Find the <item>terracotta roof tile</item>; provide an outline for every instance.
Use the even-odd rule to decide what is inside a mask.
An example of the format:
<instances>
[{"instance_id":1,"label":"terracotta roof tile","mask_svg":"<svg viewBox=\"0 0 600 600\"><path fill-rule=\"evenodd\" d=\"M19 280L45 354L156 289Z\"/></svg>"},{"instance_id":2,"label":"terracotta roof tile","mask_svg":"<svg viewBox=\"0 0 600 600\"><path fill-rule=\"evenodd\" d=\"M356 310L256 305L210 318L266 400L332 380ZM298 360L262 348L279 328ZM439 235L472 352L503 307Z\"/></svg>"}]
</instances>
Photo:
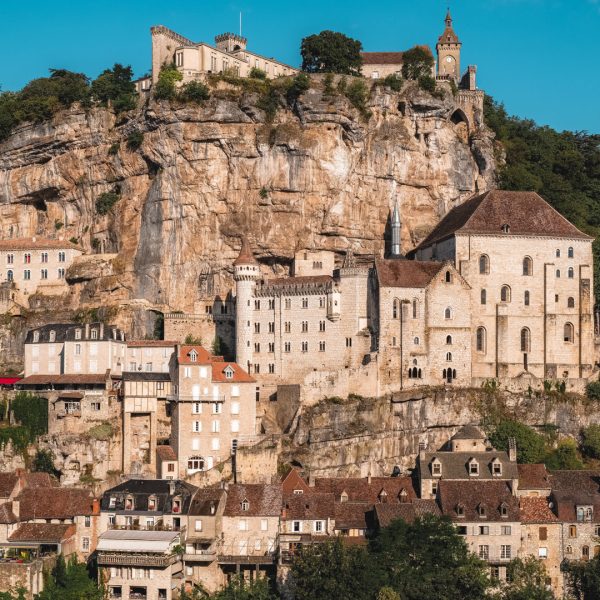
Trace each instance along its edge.
<instances>
[{"instance_id":1,"label":"terracotta roof tile","mask_svg":"<svg viewBox=\"0 0 600 600\"><path fill-rule=\"evenodd\" d=\"M240 252L237 258L234 262L234 266L247 264L252 265L257 265L258 263L253 254L252 249L248 240L245 235L242 240Z\"/></svg>"},{"instance_id":2,"label":"terracotta roof tile","mask_svg":"<svg viewBox=\"0 0 600 600\"><path fill-rule=\"evenodd\" d=\"M352 502L335 502L334 508L335 530L346 529L367 529L367 513L369 513L373 505L365 502Z\"/></svg>"},{"instance_id":3,"label":"terracotta roof tile","mask_svg":"<svg viewBox=\"0 0 600 600\"><path fill-rule=\"evenodd\" d=\"M19 542L23 543L28 542L42 542L59 543L73 536L76 532L76 528L74 524L59 524L37 523L24 523L13 533L8 538L10 542Z\"/></svg>"},{"instance_id":4,"label":"terracotta roof tile","mask_svg":"<svg viewBox=\"0 0 600 600\"><path fill-rule=\"evenodd\" d=\"M50 491L46 488L25 488L16 499L20 501L20 518L24 520L45 519L67 519L79 515L93 515L93 507L92 496L88 490L73 488L54 488Z\"/></svg>"},{"instance_id":5,"label":"terracotta roof tile","mask_svg":"<svg viewBox=\"0 0 600 600\"><path fill-rule=\"evenodd\" d=\"M53 375L47 375L37 374L35 375L31 375L21 380L18 385L39 385L62 384L92 384L105 385L107 377L105 374L75 374Z\"/></svg>"},{"instance_id":6,"label":"terracotta roof tile","mask_svg":"<svg viewBox=\"0 0 600 600\"><path fill-rule=\"evenodd\" d=\"M364 65L394 64L401 65L403 61L403 52L361 52L362 61Z\"/></svg>"},{"instance_id":7,"label":"terracotta roof tile","mask_svg":"<svg viewBox=\"0 0 600 600\"><path fill-rule=\"evenodd\" d=\"M420 261L397 259L378 259L376 262L376 270L380 285L386 287L423 288L427 287L436 274L446 265L441 262Z\"/></svg>"},{"instance_id":8,"label":"terracotta roof tile","mask_svg":"<svg viewBox=\"0 0 600 600\"><path fill-rule=\"evenodd\" d=\"M269 279L265 281L259 289L271 286L280 287L294 287L298 288L323 285L333 282L333 277L328 275L314 275L312 276L299 276Z\"/></svg>"},{"instance_id":9,"label":"terracotta roof tile","mask_svg":"<svg viewBox=\"0 0 600 600\"><path fill-rule=\"evenodd\" d=\"M393 520L401 519L408 523L412 522L417 518L427 514L440 515L441 512L435 500L427 500L415 499L411 502L396 504L377 504L374 508L378 523L382 527L388 527Z\"/></svg>"},{"instance_id":10,"label":"terracotta roof tile","mask_svg":"<svg viewBox=\"0 0 600 600\"><path fill-rule=\"evenodd\" d=\"M17 523L19 520L15 515L12 510L12 502L7 502L0 505L0 524L10 524Z\"/></svg>"},{"instance_id":11,"label":"terracotta roof tile","mask_svg":"<svg viewBox=\"0 0 600 600\"><path fill-rule=\"evenodd\" d=\"M12 472L6 472L4 473L0 473L0 498L9 498L13 492L17 484L19 479L16 473Z\"/></svg>"},{"instance_id":12,"label":"terracotta roof tile","mask_svg":"<svg viewBox=\"0 0 600 600\"><path fill-rule=\"evenodd\" d=\"M405 499L410 500L417 497L412 479L408 477L372 477L369 484L368 478L316 478L314 489L319 492L334 493L336 503L340 501L343 492L348 496L348 502L364 502L370 504L379 503L383 490L388 503L400 503L400 495L403 489L406 493Z\"/></svg>"},{"instance_id":13,"label":"terracotta roof tile","mask_svg":"<svg viewBox=\"0 0 600 600\"><path fill-rule=\"evenodd\" d=\"M179 351L178 360L179 364L183 364L188 365L188 364L207 365L211 363L214 357L205 348L200 345L189 345L186 344L179 346ZM197 355L196 361L192 361L190 358L190 352L195 351Z\"/></svg>"},{"instance_id":14,"label":"terracotta roof tile","mask_svg":"<svg viewBox=\"0 0 600 600\"><path fill-rule=\"evenodd\" d=\"M526 523L550 523L559 522L558 518L549 507L548 499L541 497L520 497L520 510L521 522Z\"/></svg>"},{"instance_id":15,"label":"terracotta roof tile","mask_svg":"<svg viewBox=\"0 0 600 600\"><path fill-rule=\"evenodd\" d=\"M600 471L555 471L550 474L552 489L552 496L555 502L557 515L562 521L575 522L577 518L577 506L593 506L593 522L600 523Z\"/></svg>"},{"instance_id":16,"label":"terracotta roof tile","mask_svg":"<svg viewBox=\"0 0 600 600\"><path fill-rule=\"evenodd\" d=\"M59 487L59 482L55 478L51 476L47 473L39 472L33 472L31 473L24 473L22 476L24 483L25 487L32 488L40 488Z\"/></svg>"},{"instance_id":17,"label":"terracotta roof tile","mask_svg":"<svg viewBox=\"0 0 600 600\"><path fill-rule=\"evenodd\" d=\"M0 250L17 250L29 250L72 249L83 253L83 249L67 240L49 239L24 238L17 238L13 239L8 239L0 240Z\"/></svg>"},{"instance_id":18,"label":"terracotta roof tile","mask_svg":"<svg viewBox=\"0 0 600 600\"><path fill-rule=\"evenodd\" d=\"M252 484L244 485L238 484L229 486L227 493L227 500L224 515L229 517L246 516L250 517L259 516L280 516L282 508L282 490L281 485L259 484ZM245 512L242 508L242 504L244 500L248 500L249 506Z\"/></svg>"},{"instance_id":19,"label":"terracotta roof tile","mask_svg":"<svg viewBox=\"0 0 600 600\"><path fill-rule=\"evenodd\" d=\"M238 363L216 361L212 363L212 382L219 383L252 383L256 381L253 377L246 372ZM227 377L226 370L229 366L233 370L233 374L231 377Z\"/></svg>"},{"instance_id":20,"label":"terracotta roof tile","mask_svg":"<svg viewBox=\"0 0 600 600\"><path fill-rule=\"evenodd\" d=\"M518 464L519 489L526 490L551 489L551 484L549 475L544 464Z\"/></svg>"},{"instance_id":21,"label":"terracotta roof tile","mask_svg":"<svg viewBox=\"0 0 600 600\"><path fill-rule=\"evenodd\" d=\"M169 445L158 445L156 449L158 457L162 461L176 461L177 459L173 448Z\"/></svg>"},{"instance_id":22,"label":"terracotta roof tile","mask_svg":"<svg viewBox=\"0 0 600 600\"><path fill-rule=\"evenodd\" d=\"M177 346L178 341L162 340L134 340L130 341L127 341L127 346L130 347L173 347Z\"/></svg>"},{"instance_id":23,"label":"terracotta roof tile","mask_svg":"<svg viewBox=\"0 0 600 600\"><path fill-rule=\"evenodd\" d=\"M196 492L191 502L189 512L190 515L199 516L203 515L208 516L214 516L221 501L225 495L225 490L218 488L199 488Z\"/></svg>"},{"instance_id":24,"label":"terracotta roof tile","mask_svg":"<svg viewBox=\"0 0 600 600\"><path fill-rule=\"evenodd\" d=\"M283 505L285 509L285 518L289 520L294 519L306 520L334 518L335 513L334 508L334 495L331 493L318 493L290 494L284 496L283 501Z\"/></svg>"}]
</instances>

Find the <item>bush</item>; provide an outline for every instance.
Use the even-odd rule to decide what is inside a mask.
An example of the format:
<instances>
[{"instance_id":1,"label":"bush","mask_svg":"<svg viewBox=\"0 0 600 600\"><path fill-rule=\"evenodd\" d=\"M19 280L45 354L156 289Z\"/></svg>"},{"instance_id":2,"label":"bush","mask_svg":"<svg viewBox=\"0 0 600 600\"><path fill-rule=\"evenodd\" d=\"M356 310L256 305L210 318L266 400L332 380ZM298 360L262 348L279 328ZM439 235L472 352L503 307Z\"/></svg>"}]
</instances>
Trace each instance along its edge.
<instances>
[{"instance_id":1,"label":"bush","mask_svg":"<svg viewBox=\"0 0 600 600\"><path fill-rule=\"evenodd\" d=\"M582 450L585 456L596 459L600 459L600 425L595 424L585 428L582 432Z\"/></svg>"},{"instance_id":2,"label":"bush","mask_svg":"<svg viewBox=\"0 0 600 600\"><path fill-rule=\"evenodd\" d=\"M509 438L515 438L517 446L517 461L520 463L536 463L541 462L545 454L545 442L543 437L526 425L517 421L509 420L503 420L489 433L489 441L495 449L508 451L509 443Z\"/></svg>"},{"instance_id":3,"label":"bush","mask_svg":"<svg viewBox=\"0 0 600 600\"><path fill-rule=\"evenodd\" d=\"M111 192L106 192L100 195L96 201L95 206L97 214L102 215L106 215L120 199L120 196L117 192L113 191Z\"/></svg>"},{"instance_id":4,"label":"bush","mask_svg":"<svg viewBox=\"0 0 600 600\"><path fill-rule=\"evenodd\" d=\"M557 448L549 452L545 457L543 461L548 469L553 470L579 470L584 468L584 466L577 451L577 447L575 441L571 439L564 439L559 443Z\"/></svg>"},{"instance_id":5,"label":"bush","mask_svg":"<svg viewBox=\"0 0 600 600\"><path fill-rule=\"evenodd\" d=\"M254 67L250 70L249 75L249 77L255 79L266 80L267 76L266 72L256 67Z\"/></svg>"},{"instance_id":6,"label":"bush","mask_svg":"<svg viewBox=\"0 0 600 600\"><path fill-rule=\"evenodd\" d=\"M436 90L436 83L434 78L428 75L424 75L418 78L418 82L419 88L423 90L433 94Z\"/></svg>"},{"instance_id":7,"label":"bush","mask_svg":"<svg viewBox=\"0 0 600 600\"><path fill-rule=\"evenodd\" d=\"M328 30L304 38L301 43L302 67L303 71L314 73L339 73L359 76L362 64L362 59L361 55L362 45L360 41L351 38L341 33Z\"/></svg>"},{"instance_id":8,"label":"bush","mask_svg":"<svg viewBox=\"0 0 600 600\"><path fill-rule=\"evenodd\" d=\"M264 111L267 122L272 122L274 119L280 104L280 97L278 92L274 88L270 87L265 93L261 95L257 103L258 108Z\"/></svg>"},{"instance_id":9,"label":"bush","mask_svg":"<svg viewBox=\"0 0 600 600\"><path fill-rule=\"evenodd\" d=\"M179 99L185 102L193 102L199 104L201 104L208 100L210 96L209 88L203 83L199 81L192 81L182 86L181 90L178 95Z\"/></svg>"},{"instance_id":10,"label":"bush","mask_svg":"<svg viewBox=\"0 0 600 600\"><path fill-rule=\"evenodd\" d=\"M176 84L183 79L183 76L174 64L166 64L161 67L157 81L154 87L154 98L158 100L171 100L176 98Z\"/></svg>"},{"instance_id":11,"label":"bush","mask_svg":"<svg viewBox=\"0 0 600 600\"><path fill-rule=\"evenodd\" d=\"M434 63L434 59L429 48L422 46L416 46L403 53L402 75L405 79L418 80L424 76L431 77L432 70Z\"/></svg>"},{"instance_id":12,"label":"bush","mask_svg":"<svg viewBox=\"0 0 600 600\"><path fill-rule=\"evenodd\" d=\"M388 87L393 91L400 91L402 87L403 83L402 78L395 74L391 74L386 76L384 80L384 85Z\"/></svg>"},{"instance_id":13,"label":"bush","mask_svg":"<svg viewBox=\"0 0 600 600\"><path fill-rule=\"evenodd\" d=\"M57 231L61 230L64 226L64 224L63 222L59 220L55 220L54 226L56 231Z\"/></svg>"},{"instance_id":14,"label":"bush","mask_svg":"<svg viewBox=\"0 0 600 600\"><path fill-rule=\"evenodd\" d=\"M120 149L120 144L116 142L109 147L108 151L108 155L111 156L117 155Z\"/></svg>"},{"instance_id":15,"label":"bush","mask_svg":"<svg viewBox=\"0 0 600 600\"><path fill-rule=\"evenodd\" d=\"M94 439L104 441L109 440L114 434L116 432L111 423L107 422L103 422L89 429L87 433L87 436Z\"/></svg>"},{"instance_id":16,"label":"bush","mask_svg":"<svg viewBox=\"0 0 600 600\"><path fill-rule=\"evenodd\" d=\"M35 472L43 472L55 476L59 475L59 472L55 469L54 464L54 454L49 450L45 450L39 449L36 453L32 465L32 470Z\"/></svg>"},{"instance_id":17,"label":"bush","mask_svg":"<svg viewBox=\"0 0 600 600\"><path fill-rule=\"evenodd\" d=\"M126 67L117 63L110 69L104 70L91 85L91 89L92 97L104 106L108 106L109 102L111 103L116 112L120 112L135 109L137 101L137 95L135 85L132 81L133 75L133 69L129 66Z\"/></svg>"},{"instance_id":18,"label":"bush","mask_svg":"<svg viewBox=\"0 0 600 600\"><path fill-rule=\"evenodd\" d=\"M144 133L138 130L136 130L129 134L126 141L126 145L127 149L133 152L138 150L141 146L143 142L144 138Z\"/></svg>"},{"instance_id":19,"label":"bush","mask_svg":"<svg viewBox=\"0 0 600 600\"><path fill-rule=\"evenodd\" d=\"M333 85L334 81L334 77L332 73L327 73L324 78L323 81L324 86L323 93L324 96L334 96L334 90Z\"/></svg>"},{"instance_id":20,"label":"bush","mask_svg":"<svg viewBox=\"0 0 600 600\"><path fill-rule=\"evenodd\" d=\"M345 95L354 107L358 109L365 118L369 118L370 114L366 106L368 98L369 92L363 79L357 79L352 81L345 91Z\"/></svg>"},{"instance_id":21,"label":"bush","mask_svg":"<svg viewBox=\"0 0 600 600\"><path fill-rule=\"evenodd\" d=\"M76 237L72 237L68 240L73 244L78 245L79 243L79 239Z\"/></svg>"},{"instance_id":22,"label":"bush","mask_svg":"<svg viewBox=\"0 0 600 600\"><path fill-rule=\"evenodd\" d=\"M299 73L293 78L286 94L288 102L292 104L305 92L310 88L310 77L305 73Z\"/></svg>"},{"instance_id":23,"label":"bush","mask_svg":"<svg viewBox=\"0 0 600 600\"><path fill-rule=\"evenodd\" d=\"M600 401L600 381L595 381L587 384L586 387L586 395L588 399L595 401Z\"/></svg>"},{"instance_id":24,"label":"bush","mask_svg":"<svg viewBox=\"0 0 600 600\"><path fill-rule=\"evenodd\" d=\"M26 392L18 392L13 400L11 404L11 409L16 420L24 428L29 431L32 442L39 436L44 435L48 432L48 399Z\"/></svg>"}]
</instances>

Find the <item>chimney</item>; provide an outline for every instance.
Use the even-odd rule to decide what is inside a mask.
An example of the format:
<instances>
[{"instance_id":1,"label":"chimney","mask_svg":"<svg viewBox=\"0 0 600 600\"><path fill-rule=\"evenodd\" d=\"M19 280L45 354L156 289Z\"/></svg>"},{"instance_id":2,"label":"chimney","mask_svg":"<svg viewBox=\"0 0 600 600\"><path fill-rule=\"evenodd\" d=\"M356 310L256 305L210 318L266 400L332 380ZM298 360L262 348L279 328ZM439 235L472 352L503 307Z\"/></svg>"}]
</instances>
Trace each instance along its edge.
<instances>
[{"instance_id":1,"label":"chimney","mask_svg":"<svg viewBox=\"0 0 600 600\"><path fill-rule=\"evenodd\" d=\"M13 513L17 519L18 520L20 520L20 501L18 500L13 500L12 502L12 506L11 508Z\"/></svg>"},{"instance_id":2,"label":"chimney","mask_svg":"<svg viewBox=\"0 0 600 600\"><path fill-rule=\"evenodd\" d=\"M309 472L308 481L309 488L310 487L314 487L315 485L315 480L314 476L312 472Z\"/></svg>"},{"instance_id":3,"label":"chimney","mask_svg":"<svg viewBox=\"0 0 600 600\"><path fill-rule=\"evenodd\" d=\"M509 448L508 451L508 456L510 461L512 462L516 462L517 460L517 447L516 440L514 437L510 437L508 441Z\"/></svg>"},{"instance_id":4,"label":"chimney","mask_svg":"<svg viewBox=\"0 0 600 600\"><path fill-rule=\"evenodd\" d=\"M372 480L371 467L369 467L369 469L367 477L367 481L368 485L370 485Z\"/></svg>"},{"instance_id":5,"label":"chimney","mask_svg":"<svg viewBox=\"0 0 600 600\"><path fill-rule=\"evenodd\" d=\"M419 458L421 459L425 459L426 445L426 443L424 442L419 442Z\"/></svg>"},{"instance_id":6,"label":"chimney","mask_svg":"<svg viewBox=\"0 0 600 600\"><path fill-rule=\"evenodd\" d=\"M85 326L85 339L89 339L89 323L86 323Z\"/></svg>"},{"instance_id":7,"label":"chimney","mask_svg":"<svg viewBox=\"0 0 600 600\"><path fill-rule=\"evenodd\" d=\"M93 498L92 501L92 515L96 515L100 514L100 500L97 498Z\"/></svg>"},{"instance_id":8,"label":"chimney","mask_svg":"<svg viewBox=\"0 0 600 600\"><path fill-rule=\"evenodd\" d=\"M175 482L174 480L170 480L169 483L169 495L172 496L175 494Z\"/></svg>"},{"instance_id":9,"label":"chimney","mask_svg":"<svg viewBox=\"0 0 600 600\"><path fill-rule=\"evenodd\" d=\"M100 324L99 339L102 340L104 336L104 324L102 321Z\"/></svg>"}]
</instances>

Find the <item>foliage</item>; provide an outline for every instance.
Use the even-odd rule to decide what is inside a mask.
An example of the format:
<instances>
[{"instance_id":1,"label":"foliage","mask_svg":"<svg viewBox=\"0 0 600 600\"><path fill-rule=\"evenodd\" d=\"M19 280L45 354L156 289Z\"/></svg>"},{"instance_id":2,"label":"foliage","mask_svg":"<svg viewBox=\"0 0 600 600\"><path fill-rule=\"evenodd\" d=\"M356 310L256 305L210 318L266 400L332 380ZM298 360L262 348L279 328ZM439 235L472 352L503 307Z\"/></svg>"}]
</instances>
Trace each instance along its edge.
<instances>
[{"instance_id":1,"label":"foliage","mask_svg":"<svg viewBox=\"0 0 600 600\"><path fill-rule=\"evenodd\" d=\"M253 581L247 582L241 577L233 577L223 589L210 596L210 600L275 600L276 596L271 591L268 580L264 578L257 579Z\"/></svg>"},{"instance_id":2,"label":"foliage","mask_svg":"<svg viewBox=\"0 0 600 600\"><path fill-rule=\"evenodd\" d=\"M276 89L269 86L265 92L258 98L257 107L264 111L267 122L272 122L274 119L280 104L280 96Z\"/></svg>"},{"instance_id":3,"label":"foliage","mask_svg":"<svg viewBox=\"0 0 600 600\"><path fill-rule=\"evenodd\" d=\"M113 68L104 70L91 84L91 96L103 106L107 106L111 103L116 112L121 112L134 109L136 107L137 95L135 85L132 81L133 75L133 71L130 66L126 66L116 63Z\"/></svg>"},{"instance_id":4,"label":"foliage","mask_svg":"<svg viewBox=\"0 0 600 600\"><path fill-rule=\"evenodd\" d=\"M190 345L201 345L203 344L203 340L199 337L195 337L193 334L189 333L186 337L184 341L185 344Z\"/></svg>"},{"instance_id":5,"label":"foliage","mask_svg":"<svg viewBox=\"0 0 600 600\"><path fill-rule=\"evenodd\" d=\"M370 114L367 108L367 103L369 92L363 79L354 79L348 86L345 92L346 96L353 106L359 110L364 118L369 118Z\"/></svg>"},{"instance_id":6,"label":"foliage","mask_svg":"<svg viewBox=\"0 0 600 600\"><path fill-rule=\"evenodd\" d=\"M12 402L11 407L14 416L17 422L29 432L31 441L35 440L38 436L45 435L48 431L48 399L26 392L18 392Z\"/></svg>"},{"instance_id":7,"label":"foliage","mask_svg":"<svg viewBox=\"0 0 600 600\"><path fill-rule=\"evenodd\" d=\"M267 76L266 72L256 67L253 67L250 71L249 73L249 77L252 78L257 79L266 80Z\"/></svg>"},{"instance_id":8,"label":"foliage","mask_svg":"<svg viewBox=\"0 0 600 600\"><path fill-rule=\"evenodd\" d=\"M141 146L143 142L144 136L143 132L139 131L140 130L135 130L128 135L126 142L126 146L128 150L133 152L138 150Z\"/></svg>"},{"instance_id":9,"label":"foliage","mask_svg":"<svg viewBox=\"0 0 600 600\"><path fill-rule=\"evenodd\" d=\"M305 73L298 73L291 81L291 83L287 91L286 97L289 104L293 104L301 95L309 89L310 85L310 77Z\"/></svg>"},{"instance_id":10,"label":"foliage","mask_svg":"<svg viewBox=\"0 0 600 600\"><path fill-rule=\"evenodd\" d=\"M379 590L376 600L401 600L400 595L392 588L385 586Z\"/></svg>"},{"instance_id":11,"label":"foliage","mask_svg":"<svg viewBox=\"0 0 600 600\"><path fill-rule=\"evenodd\" d=\"M416 46L403 53L403 58L402 75L405 79L418 80L422 77L431 77L432 70L434 63L433 56L428 48L423 46Z\"/></svg>"},{"instance_id":12,"label":"foliage","mask_svg":"<svg viewBox=\"0 0 600 600\"><path fill-rule=\"evenodd\" d=\"M175 99L177 94L176 89L176 84L183 79L183 75L172 62L171 64L163 64L160 70L157 82L154 87L154 98L158 100L170 100Z\"/></svg>"},{"instance_id":13,"label":"foliage","mask_svg":"<svg viewBox=\"0 0 600 600\"><path fill-rule=\"evenodd\" d=\"M35 472L44 472L57 477L60 473L55 469L54 462L54 455L52 451L48 450L38 449L33 460L32 469Z\"/></svg>"},{"instance_id":14,"label":"foliage","mask_svg":"<svg viewBox=\"0 0 600 600\"><path fill-rule=\"evenodd\" d=\"M507 582L502 588L499 600L554 600L555 596L546 586L547 575L545 567L542 562L531 556L524 559L517 558L511 561L507 567Z\"/></svg>"},{"instance_id":15,"label":"foliage","mask_svg":"<svg viewBox=\"0 0 600 600\"><path fill-rule=\"evenodd\" d=\"M193 102L197 104L202 104L210 98L209 88L202 82L198 81L192 81L183 85L178 95L179 99L185 102Z\"/></svg>"},{"instance_id":16,"label":"foliage","mask_svg":"<svg viewBox=\"0 0 600 600\"><path fill-rule=\"evenodd\" d=\"M600 557L596 557L589 561L573 561L567 562L565 566L566 586L576 600L600 600Z\"/></svg>"},{"instance_id":17,"label":"foliage","mask_svg":"<svg viewBox=\"0 0 600 600\"><path fill-rule=\"evenodd\" d=\"M0 592L0 600L26 600L26 591L24 588L20 588L15 591L4 592Z\"/></svg>"},{"instance_id":18,"label":"foliage","mask_svg":"<svg viewBox=\"0 0 600 600\"><path fill-rule=\"evenodd\" d=\"M588 399L595 401L600 401L600 381L594 381L586 384L586 395Z\"/></svg>"},{"instance_id":19,"label":"foliage","mask_svg":"<svg viewBox=\"0 0 600 600\"><path fill-rule=\"evenodd\" d=\"M351 38L341 33L328 30L304 38L301 43L302 70L311 73L337 73L359 76L362 64L361 52L362 46L360 41Z\"/></svg>"},{"instance_id":20,"label":"foliage","mask_svg":"<svg viewBox=\"0 0 600 600\"><path fill-rule=\"evenodd\" d=\"M432 94L436 92L436 83L434 78L429 75L423 75L418 78L418 84L421 89L428 92Z\"/></svg>"},{"instance_id":21,"label":"foliage","mask_svg":"<svg viewBox=\"0 0 600 600\"><path fill-rule=\"evenodd\" d=\"M102 600L104 597L104 592L89 575L85 563L78 562L76 558L71 559L67 564L62 554L58 557L56 565L49 576L46 577L44 589L41 593L36 596L36 600Z\"/></svg>"},{"instance_id":22,"label":"foliage","mask_svg":"<svg viewBox=\"0 0 600 600\"><path fill-rule=\"evenodd\" d=\"M116 142L110 145L108 152L108 155L111 156L117 155L120 149L120 143Z\"/></svg>"},{"instance_id":23,"label":"foliage","mask_svg":"<svg viewBox=\"0 0 600 600\"><path fill-rule=\"evenodd\" d=\"M59 220L55 220L54 227L55 225L55 230L57 231L61 230L64 226L64 224L63 222Z\"/></svg>"},{"instance_id":24,"label":"foliage","mask_svg":"<svg viewBox=\"0 0 600 600\"><path fill-rule=\"evenodd\" d=\"M115 431L112 424L109 422L103 422L94 426L88 430L87 435L89 437L97 440L104 441L108 440L114 435Z\"/></svg>"},{"instance_id":25,"label":"foliage","mask_svg":"<svg viewBox=\"0 0 600 600\"><path fill-rule=\"evenodd\" d=\"M111 191L100 194L96 201L95 206L97 214L102 215L106 215L120 199L120 194L115 191Z\"/></svg>"},{"instance_id":26,"label":"foliage","mask_svg":"<svg viewBox=\"0 0 600 600\"><path fill-rule=\"evenodd\" d=\"M549 451L544 458L543 461L548 469L553 470L579 470L585 468L580 458L577 450L577 446L574 440L567 438L559 442L556 449Z\"/></svg>"},{"instance_id":27,"label":"foliage","mask_svg":"<svg viewBox=\"0 0 600 600\"><path fill-rule=\"evenodd\" d=\"M162 340L164 335L164 313L157 313L156 318L154 323L153 334L153 339L158 340Z\"/></svg>"},{"instance_id":28,"label":"foliage","mask_svg":"<svg viewBox=\"0 0 600 600\"><path fill-rule=\"evenodd\" d=\"M596 239L600 233L600 135L583 132L558 132L546 126L539 126L533 121L509 116L503 105L486 96L484 106L484 122L494 131L506 150L506 163L500 173L500 187L510 190L529 190L538 192L556 209L579 228ZM595 297L600 299L600 244L597 240L594 244L594 265Z\"/></svg>"},{"instance_id":29,"label":"foliage","mask_svg":"<svg viewBox=\"0 0 600 600\"><path fill-rule=\"evenodd\" d=\"M71 243L76 245L79 244L79 240L78 238L73 236L69 240Z\"/></svg>"},{"instance_id":30,"label":"foliage","mask_svg":"<svg viewBox=\"0 0 600 600\"><path fill-rule=\"evenodd\" d=\"M263 200L268 198L269 194L268 190L263 186L259 191L259 195L262 200L263 198Z\"/></svg>"},{"instance_id":31,"label":"foliage","mask_svg":"<svg viewBox=\"0 0 600 600\"><path fill-rule=\"evenodd\" d=\"M96 251L100 249L101 245L101 242L99 238L94 237L93 239L92 237L91 243L92 249L96 250Z\"/></svg>"},{"instance_id":32,"label":"foliage","mask_svg":"<svg viewBox=\"0 0 600 600\"><path fill-rule=\"evenodd\" d=\"M509 441L510 438L515 438L517 446L517 462L522 463L537 463L542 460L545 452L545 442L543 437L526 425L520 422L507 419L499 422L492 430L489 434L489 441L495 449L508 451Z\"/></svg>"},{"instance_id":33,"label":"foliage","mask_svg":"<svg viewBox=\"0 0 600 600\"><path fill-rule=\"evenodd\" d=\"M323 86L324 84L323 95L326 96L333 96L334 92L333 84L334 82L334 77L333 73L327 73L323 79Z\"/></svg>"},{"instance_id":34,"label":"foliage","mask_svg":"<svg viewBox=\"0 0 600 600\"><path fill-rule=\"evenodd\" d=\"M594 424L582 430L582 445L581 443L582 451L585 456L596 459L600 459L600 425Z\"/></svg>"},{"instance_id":35,"label":"foliage","mask_svg":"<svg viewBox=\"0 0 600 600\"><path fill-rule=\"evenodd\" d=\"M21 453L25 452L28 446L32 441L30 433L27 428L19 426L12 427L0 428L0 448L5 446L8 442L12 442L13 446L16 451Z\"/></svg>"},{"instance_id":36,"label":"foliage","mask_svg":"<svg viewBox=\"0 0 600 600\"><path fill-rule=\"evenodd\" d=\"M399 75L395 74L390 74L384 78L384 85L388 87L393 91L400 91L402 87L403 83L402 79Z\"/></svg>"}]
</instances>

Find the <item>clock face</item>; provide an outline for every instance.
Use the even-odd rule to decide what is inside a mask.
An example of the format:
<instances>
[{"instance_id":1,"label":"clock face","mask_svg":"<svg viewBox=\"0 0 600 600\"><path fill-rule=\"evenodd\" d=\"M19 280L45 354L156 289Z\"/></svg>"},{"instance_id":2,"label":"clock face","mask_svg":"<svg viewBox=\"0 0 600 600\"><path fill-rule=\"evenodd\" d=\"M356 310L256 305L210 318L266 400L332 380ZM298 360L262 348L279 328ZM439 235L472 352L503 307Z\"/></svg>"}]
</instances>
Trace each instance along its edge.
<instances>
[{"instance_id":1,"label":"clock face","mask_svg":"<svg viewBox=\"0 0 600 600\"><path fill-rule=\"evenodd\" d=\"M448 63L452 63L454 60L455 59L451 56L447 56L446 58L446 62Z\"/></svg>"}]
</instances>

